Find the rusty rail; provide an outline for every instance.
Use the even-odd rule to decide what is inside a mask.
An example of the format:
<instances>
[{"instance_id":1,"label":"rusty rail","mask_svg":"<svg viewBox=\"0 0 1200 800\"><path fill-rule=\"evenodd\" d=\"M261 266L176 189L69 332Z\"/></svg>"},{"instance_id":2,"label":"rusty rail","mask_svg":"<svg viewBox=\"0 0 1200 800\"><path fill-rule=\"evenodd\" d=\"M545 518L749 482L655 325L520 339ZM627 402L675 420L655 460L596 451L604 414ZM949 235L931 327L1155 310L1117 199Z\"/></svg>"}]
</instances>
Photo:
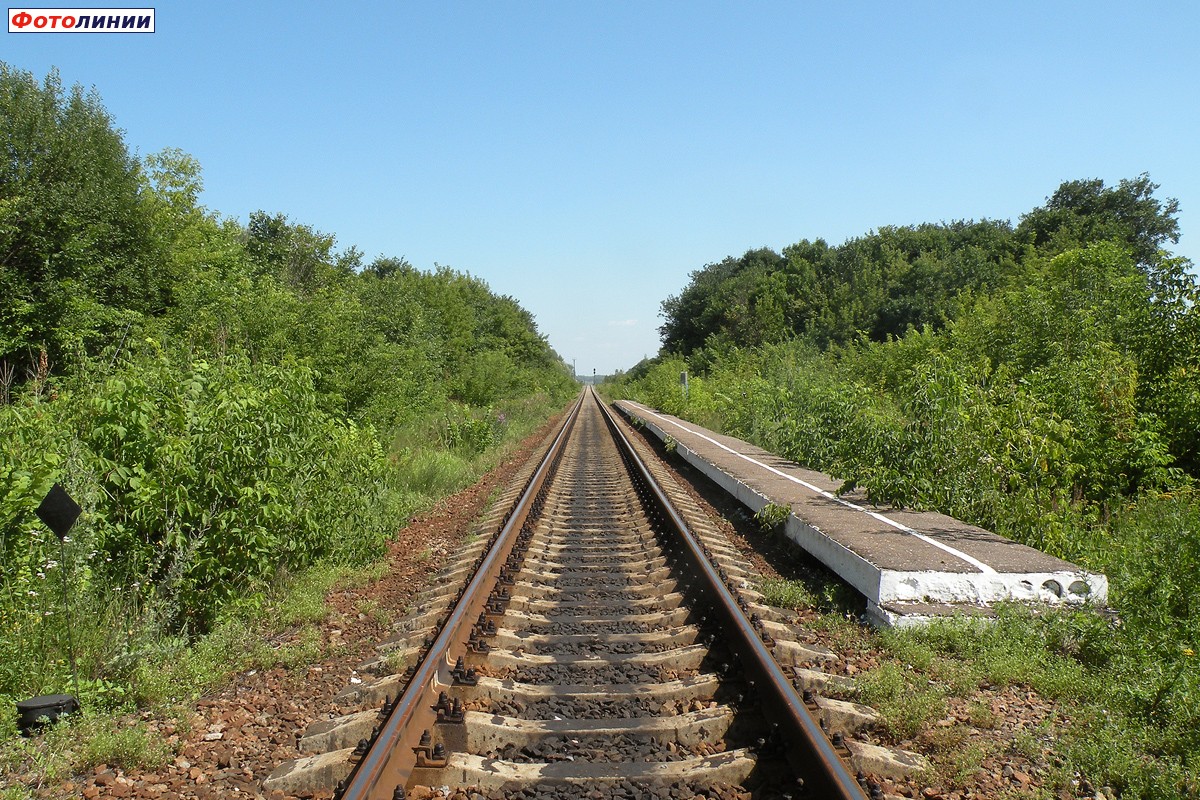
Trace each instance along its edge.
<instances>
[{"instance_id":1,"label":"rusty rail","mask_svg":"<svg viewBox=\"0 0 1200 800\"><path fill-rule=\"evenodd\" d=\"M529 534L527 517L538 512L546 487L584 402L594 392L585 388L516 503L480 560L474 575L458 597L440 632L415 668L410 680L354 770L335 796L345 800L391 800L417 767L438 767L439 756L422 739L422 733L432 730L438 719L438 694L464 677L461 658L467 656L475 636L474 619L489 612L489 592L494 589L521 534ZM726 583L704 552L704 548L645 466L608 408L597 402L636 483L665 529L671 527L683 545L679 554L702 581L707 600L728 631L728 642L746 675L760 693L763 712L775 725L787 758L798 774L805 776L805 791L815 796L855 800L866 800L866 795L774 659Z\"/></svg>"},{"instance_id":2,"label":"rusty rail","mask_svg":"<svg viewBox=\"0 0 1200 800\"><path fill-rule=\"evenodd\" d=\"M813 795L841 800L866 800L866 795L842 758L809 712L807 707L762 641L762 637L705 553L705 549L669 500L616 422L610 409L601 403L606 421L624 454L634 479L648 490L649 497L662 515L684 545L682 553L696 573L704 577L704 589L709 596L714 612L719 614L730 637L728 643L740 660L740 666L762 696L760 704L768 720L775 723L786 747L786 757L798 774L805 776L805 789Z\"/></svg>"},{"instance_id":3,"label":"rusty rail","mask_svg":"<svg viewBox=\"0 0 1200 800\"><path fill-rule=\"evenodd\" d=\"M531 510L535 505L574 425L586 394L582 392L559 432L504 523L496 534L468 584L460 594L441 631L417 665L404 691L393 705L387 718L338 794L342 800L391 800L398 786L403 787L411 772L431 755L422 746L421 733L432 729L437 720L436 704L439 693L456 681L456 659L466 653L472 637L473 622L486 608L487 592L493 587Z\"/></svg>"}]
</instances>

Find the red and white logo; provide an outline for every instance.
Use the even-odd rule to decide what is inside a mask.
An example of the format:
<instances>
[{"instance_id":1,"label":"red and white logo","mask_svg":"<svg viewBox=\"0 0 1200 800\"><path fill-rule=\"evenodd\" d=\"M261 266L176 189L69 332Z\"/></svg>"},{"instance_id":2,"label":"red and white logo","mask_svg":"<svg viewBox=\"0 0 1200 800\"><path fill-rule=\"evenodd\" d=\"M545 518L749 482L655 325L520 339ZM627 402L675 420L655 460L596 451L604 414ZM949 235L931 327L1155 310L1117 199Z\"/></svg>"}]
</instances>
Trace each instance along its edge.
<instances>
[{"instance_id":1,"label":"red and white logo","mask_svg":"<svg viewBox=\"0 0 1200 800\"><path fill-rule=\"evenodd\" d=\"M155 8L8 8L8 32L16 33L153 33L155 29Z\"/></svg>"}]
</instances>

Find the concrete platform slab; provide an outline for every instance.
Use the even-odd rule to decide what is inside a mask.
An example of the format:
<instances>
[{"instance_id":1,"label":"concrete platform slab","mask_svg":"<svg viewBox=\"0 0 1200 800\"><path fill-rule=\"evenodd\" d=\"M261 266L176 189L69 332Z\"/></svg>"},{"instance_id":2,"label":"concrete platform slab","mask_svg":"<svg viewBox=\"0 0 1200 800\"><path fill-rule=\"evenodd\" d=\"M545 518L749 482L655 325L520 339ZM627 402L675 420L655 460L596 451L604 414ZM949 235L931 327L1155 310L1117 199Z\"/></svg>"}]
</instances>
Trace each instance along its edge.
<instances>
[{"instance_id":1,"label":"concrete platform slab","mask_svg":"<svg viewBox=\"0 0 1200 800\"><path fill-rule=\"evenodd\" d=\"M880 624L896 624L895 611L909 604L987 604L1005 600L1059 604L1105 604L1109 587L1106 577L942 514L871 505L861 491L837 494L842 482L828 475L799 466L744 441L716 433L631 401L620 401L614 406L662 441L672 441L678 454L756 513L768 504L787 506L791 511L784 526L785 534L863 594L874 611L888 605L893 613L873 613L872 618Z\"/></svg>"}]
</instances>

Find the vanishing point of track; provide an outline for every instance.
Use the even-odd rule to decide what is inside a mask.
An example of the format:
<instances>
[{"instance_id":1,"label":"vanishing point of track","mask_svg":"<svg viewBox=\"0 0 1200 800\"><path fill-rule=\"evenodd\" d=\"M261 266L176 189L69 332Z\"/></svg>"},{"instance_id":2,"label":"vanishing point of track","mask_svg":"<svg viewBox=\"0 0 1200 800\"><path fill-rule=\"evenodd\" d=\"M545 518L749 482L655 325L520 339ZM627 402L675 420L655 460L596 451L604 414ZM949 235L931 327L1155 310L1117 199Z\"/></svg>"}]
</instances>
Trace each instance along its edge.
<instances>
[{"instance_id":1,"label":"vanishing point of track","mask_svg":"<svg viewBox=\"0 0 1200 800\"><path fill-rule=\"evenodd\" d=\"M480 543L460 588L452 588L439 623L423 640L403 692L380 711L377 726L355 751L355 767L337 795L348 800L395 800L418 786L463 787L483 797L747 797L865 797L838 749L824 734L770 653L771 639L734 591L734 579L715 566L631 445L620 424L588 389L577 403L490 541Z\"/></svg>"}]
</instances>

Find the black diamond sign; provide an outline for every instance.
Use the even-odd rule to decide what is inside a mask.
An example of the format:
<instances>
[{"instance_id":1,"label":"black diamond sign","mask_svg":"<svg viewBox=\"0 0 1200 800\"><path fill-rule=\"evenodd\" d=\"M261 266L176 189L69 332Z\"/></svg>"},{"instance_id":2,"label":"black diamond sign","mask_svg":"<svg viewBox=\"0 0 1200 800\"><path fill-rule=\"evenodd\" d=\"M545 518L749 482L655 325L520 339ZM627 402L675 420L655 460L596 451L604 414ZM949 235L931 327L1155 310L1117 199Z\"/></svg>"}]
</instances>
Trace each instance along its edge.
<instances>
[{"instance_id":1,"label":"black diamond sign","mask_svg":"<svg viewBox=\"0 0 1200 800\"><path fill-rule=\"evenodd\" d=\"M82 509L57 482L48 493L35 512L38 516L60 539L64 539L80 514Z\"/></svg>"}]
</instances>

